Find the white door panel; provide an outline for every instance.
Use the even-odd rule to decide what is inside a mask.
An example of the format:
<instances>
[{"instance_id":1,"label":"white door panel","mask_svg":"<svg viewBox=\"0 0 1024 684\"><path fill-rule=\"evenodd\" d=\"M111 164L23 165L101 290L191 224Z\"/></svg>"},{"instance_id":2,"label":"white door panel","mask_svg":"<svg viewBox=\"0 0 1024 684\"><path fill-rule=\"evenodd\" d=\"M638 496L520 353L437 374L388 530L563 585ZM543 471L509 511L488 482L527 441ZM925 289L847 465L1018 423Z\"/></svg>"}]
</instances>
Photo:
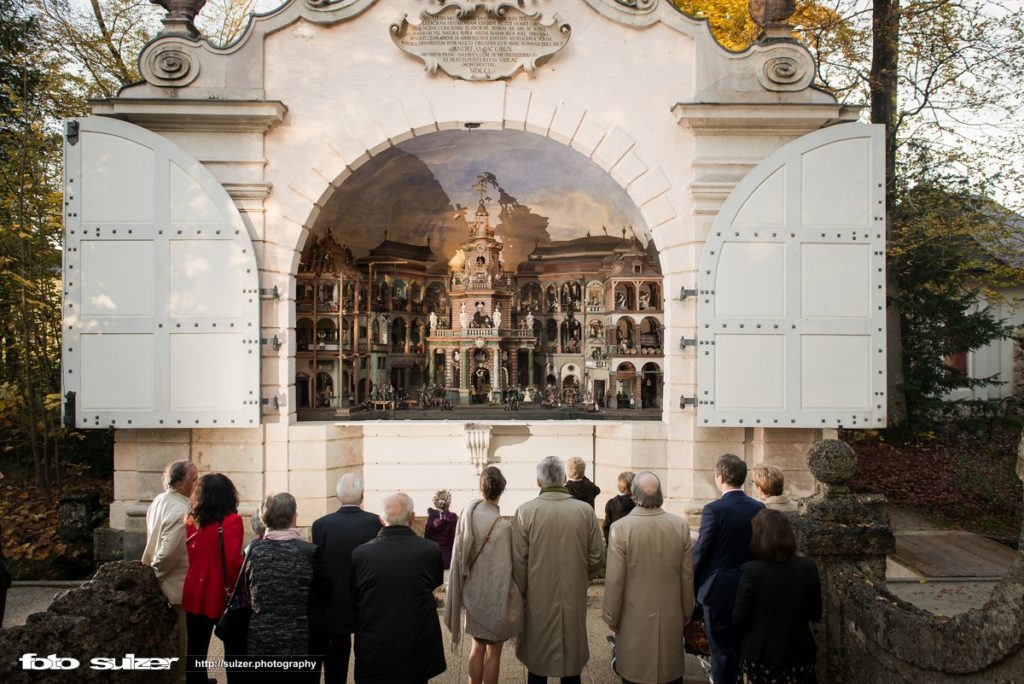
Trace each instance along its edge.
<instances>
[{"instance_id":1,"label":"white door panel","mask_svg":"<svg viewBox=\"0 0 1024 684\"><path fill-rule=\"evenodd\" d=\"M65 217L63 374L67 420L78 427L160 427L199 426L248 427L259 424L259 306L257 265L248 232L230 197L202 165L165 138L132 124L99 116L70 121L65 144Z\"/></svg>"},{"instance_id":2,"label":"white door panel","mask_svg":"<svg viewBox=\"0 0 1024 684\"><path fill-rule=\"evenodd\" d=\"M698 284L698 413L700 424L709 426L864 427L885 425L885 241L883 129L877 125L843 124L813 132L786 145L754 168L725 201L705 245Z\"/></svg>"}]
</instances>

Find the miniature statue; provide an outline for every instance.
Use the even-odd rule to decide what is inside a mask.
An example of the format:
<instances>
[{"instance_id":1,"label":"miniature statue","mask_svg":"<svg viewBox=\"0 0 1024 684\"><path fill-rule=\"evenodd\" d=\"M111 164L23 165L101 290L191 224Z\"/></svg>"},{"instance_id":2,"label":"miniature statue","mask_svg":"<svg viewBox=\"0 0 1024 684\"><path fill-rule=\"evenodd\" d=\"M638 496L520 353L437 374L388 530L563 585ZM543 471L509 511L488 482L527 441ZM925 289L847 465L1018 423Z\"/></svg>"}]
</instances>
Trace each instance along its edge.
<instances>
[{"instance_id":1,"label":"miniature statue","mask_svg":"<svg viewBox=\"0 0 1024 684\"><path fill-rule=\"evenodd\" d=\"M430 326L430 330L432 334L437 328L438 322L438 318L435 312L432 310L429 316Z\"/></svg>"},{"instance_id":2,"label":"miniature statue","mask_svg":"<svg viewBox=\"0 0 1024 684\"><path fill-rule=\"evenodd\" d=\"M500 309L495 308L493 315L493 321L495 330L496 329L500 328L502 315Z\"/></svg>"},{"instance_id":3,"label":"miniature statue","mask_svg":"<svg viewBox=\"0 0 1024 684\"><path fill-rule=\"evenodd\" d=\"M533 331L534 318L531 310L526 317L526 321L527 329Z\"/></svg>"},{"instance_id":4,"label":"miniature statue","mask_svg":"<svg viewBox=\"0 0 1024 684\"><path fill-rule=\"evenodd\" d=\"M460 307L459 320L461 329L466 329L468 326L469 319L466 308L466 304L463 302Z\"/></svg>"}]
</instances>

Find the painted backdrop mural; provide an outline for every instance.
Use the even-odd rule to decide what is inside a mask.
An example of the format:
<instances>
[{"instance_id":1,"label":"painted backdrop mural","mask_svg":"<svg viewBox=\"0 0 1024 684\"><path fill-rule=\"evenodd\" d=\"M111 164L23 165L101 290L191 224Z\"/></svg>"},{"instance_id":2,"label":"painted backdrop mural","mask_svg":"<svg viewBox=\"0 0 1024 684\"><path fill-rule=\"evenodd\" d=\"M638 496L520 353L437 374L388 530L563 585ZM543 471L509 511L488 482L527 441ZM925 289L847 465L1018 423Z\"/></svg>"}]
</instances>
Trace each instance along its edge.
<instances>
[{"instance_id":1,"label":"painted backdrop mural","mask_svg":"<svg viewBox=\"0 0 1024 684\"><path fill-rule=\"evenodd\" d=\"M626 193L598 166L571 149L539 136L519 132L474 130L442 132L410 139L372 158L341 185L322 210L304 252L297 277L297 392L299 409L338 409L445 408L459 404L518 406L522 404L558 409L552 417L579 410L660 409L663 349L662 280L655 248L636 237L643 218Z\"/></svg>"},{"instance_id":2,"label":"painted backdrop mural","mask_svg":"<svg viewBox=\"0 0 1024 684\"><path fill-rule=\"evenodd\" d=\"M480 174L489 174L489 211L505 246L503 253L507 266L514 269L532 250L536 242L567 241L590 234L620 236L622 229L642 225L643 219L627 194L601 168L575 151L541 136L515 131L458 130L412 138L374 157L349 178L327 203L318 220L318 230L331 229L338 241L349 246L358 258L381 241L386 231L391 240L424 244L429 236L436 251L450 260L469 234L469 224L458 213L460 206L468 209L470 221L480 198L474 187Z\"/></svg>"}]
</instances>

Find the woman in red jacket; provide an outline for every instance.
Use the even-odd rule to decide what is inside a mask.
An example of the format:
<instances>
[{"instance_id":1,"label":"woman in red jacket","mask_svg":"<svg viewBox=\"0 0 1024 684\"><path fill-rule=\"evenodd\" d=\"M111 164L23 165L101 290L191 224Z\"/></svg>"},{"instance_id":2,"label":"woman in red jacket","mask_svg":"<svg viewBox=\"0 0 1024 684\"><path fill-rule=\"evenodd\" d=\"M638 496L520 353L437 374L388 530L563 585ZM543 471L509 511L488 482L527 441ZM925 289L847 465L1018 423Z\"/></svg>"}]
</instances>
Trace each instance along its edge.
<instances>
[{"instance_id":1,"label":"woman in red jacket","mask_svg":"<svg viewBox=\"0 0 1024 684\"><path fill-rule=\"evenodd\" d=\"M190 511L186 519L186 540L189 565L184 583L182 607L186 614L187 638L187 683L208 684L209 678L205 667L199 667L197 661L207 659L211 634L216 623L224 612L226 600L236 582L242 563L243 521L237 513L238 499L237 491L230 479L223 474L209 473L200 478L192 494Z\"/></svg>"}]
</instances>

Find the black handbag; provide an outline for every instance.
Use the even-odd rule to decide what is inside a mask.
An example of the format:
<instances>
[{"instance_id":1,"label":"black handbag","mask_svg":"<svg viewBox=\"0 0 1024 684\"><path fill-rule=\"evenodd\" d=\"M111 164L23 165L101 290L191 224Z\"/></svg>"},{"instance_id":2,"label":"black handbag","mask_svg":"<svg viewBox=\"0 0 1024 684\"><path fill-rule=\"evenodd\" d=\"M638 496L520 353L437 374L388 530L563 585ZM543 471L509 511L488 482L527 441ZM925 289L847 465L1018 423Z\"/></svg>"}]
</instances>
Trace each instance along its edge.
<instances>
[{"instance_id":1,"label":"black handbag","mask_svg":"<svg viewBox=\"0 0 1024 684\"><path fill-rule=\"evenodd\" d=\"M245 645L249 622L252 612L252 605L251 596L247 579L249 562L248 556L240 571L233 589L227 599L224 613L218 621L214 629L214 634L225 643L225 653L243 654L245 650ZM222 562L224 562L223 551L222 547Z\"/></svg>"}]
</instances>

